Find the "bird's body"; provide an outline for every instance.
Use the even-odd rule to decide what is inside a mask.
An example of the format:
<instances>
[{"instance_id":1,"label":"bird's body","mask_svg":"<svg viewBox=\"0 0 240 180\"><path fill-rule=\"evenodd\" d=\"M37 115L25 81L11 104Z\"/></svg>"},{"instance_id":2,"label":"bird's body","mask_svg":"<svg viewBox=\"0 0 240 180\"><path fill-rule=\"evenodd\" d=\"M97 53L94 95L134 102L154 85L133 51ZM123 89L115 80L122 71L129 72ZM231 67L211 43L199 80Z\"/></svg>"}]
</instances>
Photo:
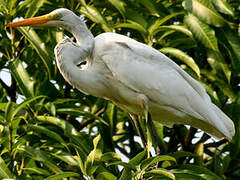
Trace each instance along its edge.
<instances>
[{"instance_id":1,"label":"bird's body","mask_svg":"<svg viewBox=\"0 0 240 180\"><path fill-rule=\"evenodd\" d=\"M145 104L152 117L152 119L170 127L174 124L186 124L201 129L207 133L219 138L224 138L231 139L235 132L233 123L219 108L212 103L203 86L189 75L175 63L170 59L158 51L142 43L136 41L128 37L114 33L103 33L94 38L84 23L80 18L70 11L65 9L60 9L49 14L60 13L62 21L57 25L62 27L73 33L78 43L74 43L70 38L66 38L55 47L55 54L57 61L58 68L66 80L73 86L85 93L104 98L112 101L118 106L132 114L143 115L143 104ZM77 64L84 61L88 61L86 67L82 69L77 68Z\"/></svg>"}]
</instances>

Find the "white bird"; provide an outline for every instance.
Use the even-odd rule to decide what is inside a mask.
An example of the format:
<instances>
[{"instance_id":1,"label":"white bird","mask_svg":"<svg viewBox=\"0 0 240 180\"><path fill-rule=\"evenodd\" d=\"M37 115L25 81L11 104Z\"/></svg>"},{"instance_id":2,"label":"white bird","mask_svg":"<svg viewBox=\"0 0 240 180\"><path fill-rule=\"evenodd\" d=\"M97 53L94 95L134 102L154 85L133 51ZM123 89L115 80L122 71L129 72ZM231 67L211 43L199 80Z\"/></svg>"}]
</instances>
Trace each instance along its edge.
<instances>
[{"instance_id":1,"label":"white bird","mask_svg":"<svg viewBox=\"0 0 240 180\"><path fill-rule=\"evenodd\" d=\"M164 125L170 127L174 124L186 124L198 128L215 137L220 138L226 138L231 140L235 133L234 125L230 118L226 115L215 105L211 101L203 86L189 75L173 61L158 51L144 44L122 35L114 33L103 33L95 37L91 33L82 19L71 11L67 9L62 8L53 11L46 15L10 23L7 25L8 27L27 26L57 26L67 30L73 34L77 41L76 43L67 37L55 47L55 54L58 68L63 76L71 85L84 93L110 100L118 106L131 114L144 115L144 108L148 109L154 121L158 121ZM77 65L85 60L87 63L84 69L79 69Z\"/></svg>"}]
</instances>

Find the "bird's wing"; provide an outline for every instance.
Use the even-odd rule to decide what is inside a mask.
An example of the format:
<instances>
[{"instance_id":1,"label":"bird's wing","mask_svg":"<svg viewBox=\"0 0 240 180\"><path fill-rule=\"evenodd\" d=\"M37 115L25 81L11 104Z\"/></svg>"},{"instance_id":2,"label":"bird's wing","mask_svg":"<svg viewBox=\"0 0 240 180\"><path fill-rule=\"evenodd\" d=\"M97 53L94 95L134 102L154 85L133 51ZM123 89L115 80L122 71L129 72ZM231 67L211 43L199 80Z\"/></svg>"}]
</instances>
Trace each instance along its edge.
<instances>
[{"instance_id":1,"label":"bird's wing","mask_svg":"<svg viewBox=\"0 0 240 180\"><path fill-rule=\"evenodd\" d=\"M113 34L108 34L98 39L102 48L97 45L97 49L99 49L99 59L103 61L116 79L129 88L139 93L147 96L149 100L160 106L168 106L171 108L184 113L201 121L211 125L219 130L228 137L231 137L228 132L223 121L215 111L216 111L212 106L210 99L203 86L189 75L170 59L156 50L148 46L131 39L124 36ZM202 126L198 121L191 122L190 119L187 124L207 130L206 125ZM222 118L229 124L231 120L228 118ZM219 134L215 136L221 137ZM235 127L231 124L231 127Z\"/></svg>"},{"instance_id":2,"label":"bird's wing","mask_svg":"<svg viewBox=\"0 0 240 180\"><path fill-rule=\"evenodd\" d=\"M207 102L210 102L210 99L206 92L204 88L199 82L194 79L183 70L179 66L166 56L158 51L144 44L138 42L125 36L120 35L111 33L103 33L104 36L100 38L101 40L101 47L105 47L101 51L101 58L104 63L109 67L113 74L116 74L116 76L119 80L124 82L133 89L138 90L144 88L139 86L147 85L147 88L152 88L161 92L163 88L169 91L168 88L172 88L174 89L180 86L183 82L188 84L199 96ZM159 83L169 83L170 80L175 82L172 85L177 87L170 87L169 84L164 87L158 87ZM174 94L181 93L181 91L175 91ZM105 46L102 45L104 41Z\"/></svg>"}]
</instances>

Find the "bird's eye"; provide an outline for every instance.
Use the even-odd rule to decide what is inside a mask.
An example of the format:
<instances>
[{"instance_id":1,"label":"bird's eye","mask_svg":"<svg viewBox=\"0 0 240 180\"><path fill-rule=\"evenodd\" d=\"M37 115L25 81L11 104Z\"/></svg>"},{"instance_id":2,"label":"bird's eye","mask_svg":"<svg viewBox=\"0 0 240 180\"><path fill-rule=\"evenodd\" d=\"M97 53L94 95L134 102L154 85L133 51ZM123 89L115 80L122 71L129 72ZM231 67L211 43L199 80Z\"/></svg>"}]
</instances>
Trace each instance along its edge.
<instances>
[{"instance_id":1,"label":"bird's eye","mask_svg":"<svg viewBox=\"0 0 240 180\"><path fill-rule=\"evenodd\" d=\"M87 61L83 61L78 64L77 65L79 69L85 69L83 68L87 65Z\"/></svg>"}]
</instances>

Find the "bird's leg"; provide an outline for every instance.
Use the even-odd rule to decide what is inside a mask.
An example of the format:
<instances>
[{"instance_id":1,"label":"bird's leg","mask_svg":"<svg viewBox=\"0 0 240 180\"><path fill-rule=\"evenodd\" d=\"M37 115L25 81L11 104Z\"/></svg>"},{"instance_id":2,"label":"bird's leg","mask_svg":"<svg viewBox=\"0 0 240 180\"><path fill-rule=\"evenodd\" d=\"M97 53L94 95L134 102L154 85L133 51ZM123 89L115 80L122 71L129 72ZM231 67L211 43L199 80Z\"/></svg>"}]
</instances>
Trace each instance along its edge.
<instances>
[{"instance_id":1,"label":"bird's leg","mask_svg":"<svg viewBox=\"0 0 240 180\"><path fill-rule=\"evenodd\" d=\"M130 116L134 123L138 134L140 136L142 143L144 147L145 150L146 148L146 139L145 141L144 135L141 128L138 120L136 115L132 114L130 114Z\"/></svg>"},{"instance_id":2,"label":"bird's leg","mask_svg":"<svg viewBox=\"0 0 240 180\"><path fill-rule=\"evenodd\" d=\"M138 96L140 103L141 107L142 106L144 113L144 114L146 121L147 126L147 130L148 146L147 144L148 148L148 150L149 152L151 147L148 147L152 145L148 144L151 142L151 138L150 129L152 133L152 134L157 145L156 152L156 154L159 154L160 151L161 141L158 135L153 122L151 117L151 113L150 115L149 111L148 103L148 99L145 95L141 94Z\"/></svg>"}]
</instances>

